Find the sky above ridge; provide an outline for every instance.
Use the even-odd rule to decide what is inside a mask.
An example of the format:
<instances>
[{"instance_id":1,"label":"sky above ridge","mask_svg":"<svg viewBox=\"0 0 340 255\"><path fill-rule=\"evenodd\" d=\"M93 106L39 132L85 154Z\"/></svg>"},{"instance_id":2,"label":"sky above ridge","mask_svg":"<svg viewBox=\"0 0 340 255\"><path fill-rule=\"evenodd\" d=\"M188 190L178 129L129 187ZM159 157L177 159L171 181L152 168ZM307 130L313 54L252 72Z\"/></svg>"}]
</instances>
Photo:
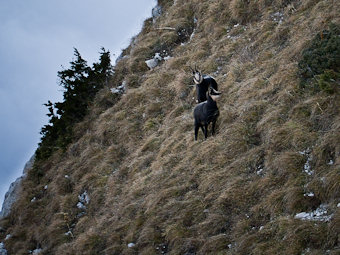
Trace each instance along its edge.
<instances>
[{"instance_id":1,"label":"sky above ridge","mask_svg":"<svg viewBox=\"0 0 340 255\"><path fill-rule=\"evenodd\" d=\"M0 130L0 210L6 192L11 182L21 175L25 164L33 154L40 139L40 130L42 126L48 123L47 108L42 105L49 100L53 102L62 101L62 92L57 82L57 72L62 70L61 66L68 68L76 47L89 66L98 61L101 47L109 50L112 54L112 64L121 51L129 45L130 39L140 31L145 19L151 17L151 10L156 4L156 0L101 0L97 1L85 0L61 0L57 1L35 0L14 0L8 1L0 0L0 117L1 121Z\"/></svg>"}]
</instances>

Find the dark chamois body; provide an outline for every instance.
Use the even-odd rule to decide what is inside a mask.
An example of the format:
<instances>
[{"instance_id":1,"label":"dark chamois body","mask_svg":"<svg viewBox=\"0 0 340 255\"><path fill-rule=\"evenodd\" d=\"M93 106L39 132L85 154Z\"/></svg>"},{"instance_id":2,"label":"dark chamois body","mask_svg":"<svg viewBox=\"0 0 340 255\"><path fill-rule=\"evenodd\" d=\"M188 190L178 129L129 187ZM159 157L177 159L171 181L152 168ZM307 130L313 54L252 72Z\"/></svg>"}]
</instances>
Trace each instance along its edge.
<instances>
[{"instance_id":1,"label":"dark chamois body","mask_svg":"<svg viewBox=\"0 0 340 255\"><path fill-rule=\"evenodd\" d=\"M210 86L217 91L218 89L217 83L213 77L207 75L203 75L200 83L196 83L196 87L197 99L198 104L207 100L207 98L206 94ZM196 82L196 80L194 81Z\"/></svg>"},{"instance_id":2,"label":"dark chamois body","mask_svg":"<svg viewBox=\"0 0 340 255\"><path fill-rule=\"evenodd\" d=\"M201 71L198 70L196 66L195 65L195 69L194 69L190 67L190 68L192 71L194 83L196 84L197 102L199 103L203 102L207 100L207 98L206 94L209 88L211 87L216 91L218 91L218 87L217 83L214 78L208 75L202 75Z\"/></svg>"},{"instance_id":3,"label":"dark chamois body","mask_svg":"<svg viewBox=\"0 0 340 255\"><path fill-rule=\"evenodd\" d=\"M208 135L208 126L211 122L212 124L212 135L216 134L215 133L215 126L217 119L219 115L219 110L217 106L216 100L220 95L221 93L217 91L210 87L207 93L206 92L207 100L197 105L194 110L194 118L195 136L195 140L197 140L197 137L199 128L201 128L204 134L205 138L206 139Z\"/></svg>"}]
</instances>

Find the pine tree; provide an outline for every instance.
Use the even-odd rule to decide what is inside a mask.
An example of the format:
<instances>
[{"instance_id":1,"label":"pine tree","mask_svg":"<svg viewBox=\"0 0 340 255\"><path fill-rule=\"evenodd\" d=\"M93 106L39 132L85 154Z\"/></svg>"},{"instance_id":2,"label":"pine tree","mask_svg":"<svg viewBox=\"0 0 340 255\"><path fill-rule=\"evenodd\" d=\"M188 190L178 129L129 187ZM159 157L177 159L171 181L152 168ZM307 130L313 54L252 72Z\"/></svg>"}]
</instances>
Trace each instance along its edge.
<instances>
[{"instance_id":1,"label":"pine tree","mask_svg":"<svg viewBox=\"0 0 340 255\"><path fill-rule=\"evenodd\" d=\"M102 52L100 52L100 59L99 57L100 62L98 63L94 63L93 65L92 72L90 76L92 76L91 78L96 81L97 87L103 87L103 86L108 84L108 80L113 74L113 68L111 64L110 52L106 51L104 47L101 48Z\"/></svg>"},{"instance_id":2,"label":"pine tree","mask_svg":"<svg viewBox=\"0 0 340 255\"><path fill-rule=\"evenodd\" d=\"M41 141L37 150L37 158L48 158L55 149L65 149L72 140L73 138L73 129L74 125L82 120L88 112L88 109L97 92L107 84L110 77L113 73L113 68L111 64L110 53L103 48L101 49L99 62L93 64L93 68L90 68L87 63L81 56L78 50L74 47L74 59L70 63L70 68L58 72L59 84L64 88L63 97L63 102L52 103L50 100L45 105L48 109L49 124L45 125L41 130Z\"/></svg>"}]
</instances>

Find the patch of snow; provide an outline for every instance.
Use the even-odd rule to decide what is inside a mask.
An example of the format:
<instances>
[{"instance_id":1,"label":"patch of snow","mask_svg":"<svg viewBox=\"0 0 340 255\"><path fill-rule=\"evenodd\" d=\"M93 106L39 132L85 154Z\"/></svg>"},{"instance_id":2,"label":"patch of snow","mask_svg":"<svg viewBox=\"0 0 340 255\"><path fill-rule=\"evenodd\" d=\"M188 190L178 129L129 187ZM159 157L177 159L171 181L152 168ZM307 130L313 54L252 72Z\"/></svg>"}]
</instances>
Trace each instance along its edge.
<instances>
[{"instance_id":1,"label":"patch of snow","mask_svg":"<svg viewBox=\"0 0 340 255\"><path fill-rule=\"evenodd\" d=\"M232 244L228 244L228 248L231 249L232 248Z\"/></svg>"},{"instance_id":2,"label":"patch of snow","mask_svg":"<svg viewBox=\"0 0 340 255\"><path fill-rule=\"evenodd\" d=\"M262 166L258 166L256 173L258 175L262 175L264 168Z\"/></svg>"},{"instance_id":3,"label":"patch of snow","mask_svg":"<svg viewBox=\"0 0 340 255\"><path fill-rule=\"evenodd\" d=\"M135 245L135 243L129 243L128 246L128 248L133 248Z\"/></svg>"},{"instance_id":4,"label":"patch of snow","mask_svg":"<svg viewBox=\"0 0 340 255\"><path fill-rule=\"evenodd\" d=\"M84 216L86 213L84 211L78 214L77 213L77 217L78 219Z\"/></svg>"},{"instance_id":5,"label":"patch of snow","mask_svg":"<svg viewBox=\"0 0 340 255\"><path fill-rule=\"evenodd\" d=\"M209 213L209 211L210 210L206 209L202 212L205 213Z\"/></svg>"},{"instance_id":6,"label":"patch of snow","mask_svg":"<svg viewBox=\"0 0 340 255\"><path fill-rule=\"evenodd\" d=\"M337 207L340 208L340 203L339 204L338 202Z\"/></svg>"},{"instance_id":7,"label":"patch of snow","mask_svg":"<svg viewBox=\"0 0 340 255\"><path fill-rule=\"evenodd\" d=\"M31 203L35 202L37 200L35 196L34 198L31 199Z\"/></svg>"},{"instance_id":8,"label":"patch of snow","mask_svg":"<svg viewBox=\"0 0 340 255\"><path fill-rule=\"evenodd\" d=\"M264 228L264 226L260 226L259 231L262 231Z\"/></svg>"},{"instance_id":9,"label":"patch of snow","mask_svg":"<svg viewBox=\"0 0 340 255\"><path fill-rule=\"evenodd\" d=\"M327 164L329 165L333 165L334 163L335 162L331 159Z\"/></svg>"},{"instance_id":10,"label":"patch of snow","mask_svg":"<svg viewBox=\"0 0 340 255\"><path fill-rule=\"evenodd\" d=\"M80 195L78 195L78 198L79 202L77 204L77 208L82 209L80 210L85 210L86 208L85 204L89 204L90 200L89 195L88 197L87 191L85 191Z\"/></svg>"},{"instance_id":11,"label":"patch of snow","mask_svg":"<svg viewBox=\"0 0 340 255\"><path fill-rule=\"evenodd\" d=\"M233 26L235 27L233 28L237 28L240 24L237 24Z\"/></svg>"},{"instance_id":12,"label":"patch of snow","mask_svg":"<svg viewBox=\"0 0 340 255\"><path fill-rule=\"evenodd\" d=\"M194 37L196 33L196 29L195 28L190 36L189 41L190 43Z\"/></svg>"},{"instance_id":13,"label":"patch of snow","mask_svg":"<svg viewBox=\"0 0 340 255\"><path fill-rule=\"evenodd\" d=\"M48 189L48 185L45 185L44 188L46 191Z\"/></svg>"},{"instance_id":14,"label":"patch of snow","mask_svg":"<svg viewBox=\"0 0 340 255\"><path fill-rule=\"evenodd\" d=\"M32 251L32 253L33 255L37 255L41 253L42 251L42 249L40 248L38 249L36 249Z\"/></svg>"},{"instance_id":15,"label":"patch of snow","mask_svg":"<svg viewBox=\"0 0 340 255\"><path fill-rule=\"evenodd\" d=\"M90 200L89 195L88 197L87 191L85 191L80 195L78 195L79 202L86 204L89 204Z\"/></svg>"},{"instance_id":16,"label":"patch of snow","mask_svg":"<svg viewBox=\"0 0 340 255\"><path fill-rule=\"evenodd\" d=\"M322 204L314 211L312 212L303 212L296 214L294 218L302 220L321 221L325 222L329 221L332 217L332 215L326 215L328 214L326 205Z\"/></svg>"},{"instance_id":17,"label":"patch of snow","mask_svg":"<svg viewBox=\"0 0 340 255\"><path fill-rule=\"evenodd\" d=\"M86 208L86 207L83 203L79 202L77 204L77 208L83 210L87 209Z\"/></svg>"},{"instance_id":18,"label":"patch of snow","mask_svg":"<svg viewBox=\"0 0 340 255\"><path fill-rule=\"evenodd\" d=\"M65 175L65 178L68 179L70 178L69 175Z\"/></svg>"},{"instance_id":19,"label":"patch of snow","mask_svg":"<svg viewBox=\"0 0 340 255\"><path fill-rule=\"evenodd\" d=\"M160 54L161 53L155 53L155 54L154 58L160 61L161 59L162 61L162 58Z\"/></svg>"},{"instance_id":20,"label":"patch of snow","mask_svg":"<svg viewBox=\"0 0 340 255\"><path fill-rule=\"evenodd\" d=\"M307 197L313 197L316 195L312 192L308 192L310 193L305 193L304 196Z\"/></svg>"},{"instance_id":21,"label":"patch of snow","mask_svg":"<svg viewBox=\"0 0 340 255\"><path fill-rule=\"evenodd\" d=\"M163 58L165 61L166 61L172 58L171 56L167 56Z\"/></svg>"},{"instance_id":22,"label":"patch of snow","mask_svg":"<svg viewBox=\"0 0 340 255\"><path fill-rule=\"evenodd\" d=\"M111 88L110 91L114 94L124 94L126 91L126 81L123 81L121 85L116 88Z\"/></svg>"},{"instance_id":23,"label":"patch of snow","mask_svg":"<svg viewBox=\"0 0 340 255\"><path fill-rule=\"evenodd\" d=\"M67 236L72 236L73 235L71 230L70 230L64 234Z\"/></svg>"},{"instance_id":24,"label":"patch of snow","mask_svg":"<svg viewBox=\"0 0 340 255\"><path fill-rule=\"evenodd\" d=\"M235 41L241 37L239 36L232 36L228 35L227 38L232 40Z\"/></svg>"},{"instance_id":25,"label":"patch of snow","mask_svg":"<svg viewBox=\"0 0 340 255\"><path fill-rule=\"evenodd\" d=\"M308 254L310 252L310 248L306 248L301 254L302 255Z\"/></svg>"},{"instance_id":26,"label":"patch of snow","mask_svg":"<svg viewBox=\"0 0 340 255\"><path fill-rule=\"evenodd\" d=\"M1 242L0 245L0 255L7 255L7 250L5 248L4 243Z\"/></svg>"},{"instance_id":27,"label":"patch of snow","mask_svg":"<svg viewBox=\"0 0 340 255\"><path fill-rule=\"evenodd\" d=\"M277 12L271 15L272 20L279 23L280 24L283 22L284 18L284 14L279 12Z\"/></svg>"},{"instance_id":28,"label":"patch of snow","mask_svg":"<svg viewBox=\"0 0 340 255\"><path fill-rule=\"evenodd\" d=\"M5 240L7 240L11 238L12 236L13 235L9 234L7 236L6 234Z\"/></svg>"},{"instance_id":29,"label":"patch of snow","mask_svg":"<svg viewBox=\"0 0 340 255\"><path fill-rule=\"evenodd\" d=\"M311 162L313 158L312 157L310 148L307 148L306 150L299 152L302 156L303 154L307 159L306 163L304 165L304 172L308 175L313 175L314 171L311 168Z\"/></svg>"},{"instance_id":30,"label":"patch of snow","mask_svg":"<svg viewBox=\"0 0 340 255\"><path fill-rule=\"evenodd\" d=\"M155 56L151 59L145 61L145 62L150 69L151 69L155 68L162 59L161 55L159 54L161 53L155 53Z\"/></svg>"}]
</instances>

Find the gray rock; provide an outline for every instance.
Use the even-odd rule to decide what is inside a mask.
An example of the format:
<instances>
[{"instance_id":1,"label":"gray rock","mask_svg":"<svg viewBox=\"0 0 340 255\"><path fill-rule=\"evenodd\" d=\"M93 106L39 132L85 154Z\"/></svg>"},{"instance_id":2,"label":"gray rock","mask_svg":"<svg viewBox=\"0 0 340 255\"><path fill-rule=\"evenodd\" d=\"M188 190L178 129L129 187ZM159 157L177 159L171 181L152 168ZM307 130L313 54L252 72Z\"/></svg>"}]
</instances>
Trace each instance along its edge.
<instances>
[{"instance_id":1,"label":"gray rock","mask_svg":"<svg viewBox=\"0 0 340 255\"><path fill-rule=\"evenodd\" d=\"M110 91L114 94L123 94L125 93L127 89L126 88L126 81L124 80L121 85L116 88L111 88Z\"/></svg>"},{"instance_id":2,"label":"gray rock","mask_svg":"<svg viewBox=\"0 0 340 255\"><path fill-rule=\"evenodd\" d=\"M28 171L32 169L35 161L35 154L34 154L25 165L23 171L23 176L26 177L26 176L28 172Z\"/></svg>"},{"instance_id":3,"label":"gray rock","mask_svg":"<svg viewBox=\"0 0 340 255\"><path fill-rule=\"evenodd\" d=\"M158 17L161 16L162 12L162 10L161 6L158 5L152 9L152 14L153 22L155 22Z\"/></svg>"},{"instance_id":4,"label":"gray rock","mask_svg":"<svg viewBox=\"0 0 340 255\"><path fill-rule=\"evenodd\" d=\"M11 208L15 201L16 201L21 190L21 184L22 180L26 177L29 170L32 169L34 163L35 157L35 155L33 155L30 160L26 163L24 168L23 171L23 175L15 180L14 182L10 184L9 190L6 192L5 197L0 214L0 219L1 219L8 216L11 210ZM1 252L0 255L2 255Z\"/></svg>"},{"instance_id":5,"label":"gray rock","mask_svg":"<svg viewBox=\"0 0 340 255\"><path fill-rule=\"evenodd\" d=\"M160 53L155 53L155 56L151 59L145 61L145 62L150 69L151 69L155 68L162 59L162 56L161 58Z\"/></svg>"},{"instance_id":6,"label":"gray rock","mask_svg":"<svg viewBox=\"0 0 340 255\"><path fill-rule=\"evenodd\" d=\"M4 244L2 243L0 243L0 255L7 255L7 251L4 247Z\"/></svg>"},{"instance_id":7,"label":"gray rock","mask_svg":"<svg viewBox=\"0 0 340 255\"><path fill-rule=\"evenodd\" d=\"M33 255L37 255L41 253L43 251L41 250L43 249L39 248L32 251L32 253Z\"/></svg>"}]
</instances>

